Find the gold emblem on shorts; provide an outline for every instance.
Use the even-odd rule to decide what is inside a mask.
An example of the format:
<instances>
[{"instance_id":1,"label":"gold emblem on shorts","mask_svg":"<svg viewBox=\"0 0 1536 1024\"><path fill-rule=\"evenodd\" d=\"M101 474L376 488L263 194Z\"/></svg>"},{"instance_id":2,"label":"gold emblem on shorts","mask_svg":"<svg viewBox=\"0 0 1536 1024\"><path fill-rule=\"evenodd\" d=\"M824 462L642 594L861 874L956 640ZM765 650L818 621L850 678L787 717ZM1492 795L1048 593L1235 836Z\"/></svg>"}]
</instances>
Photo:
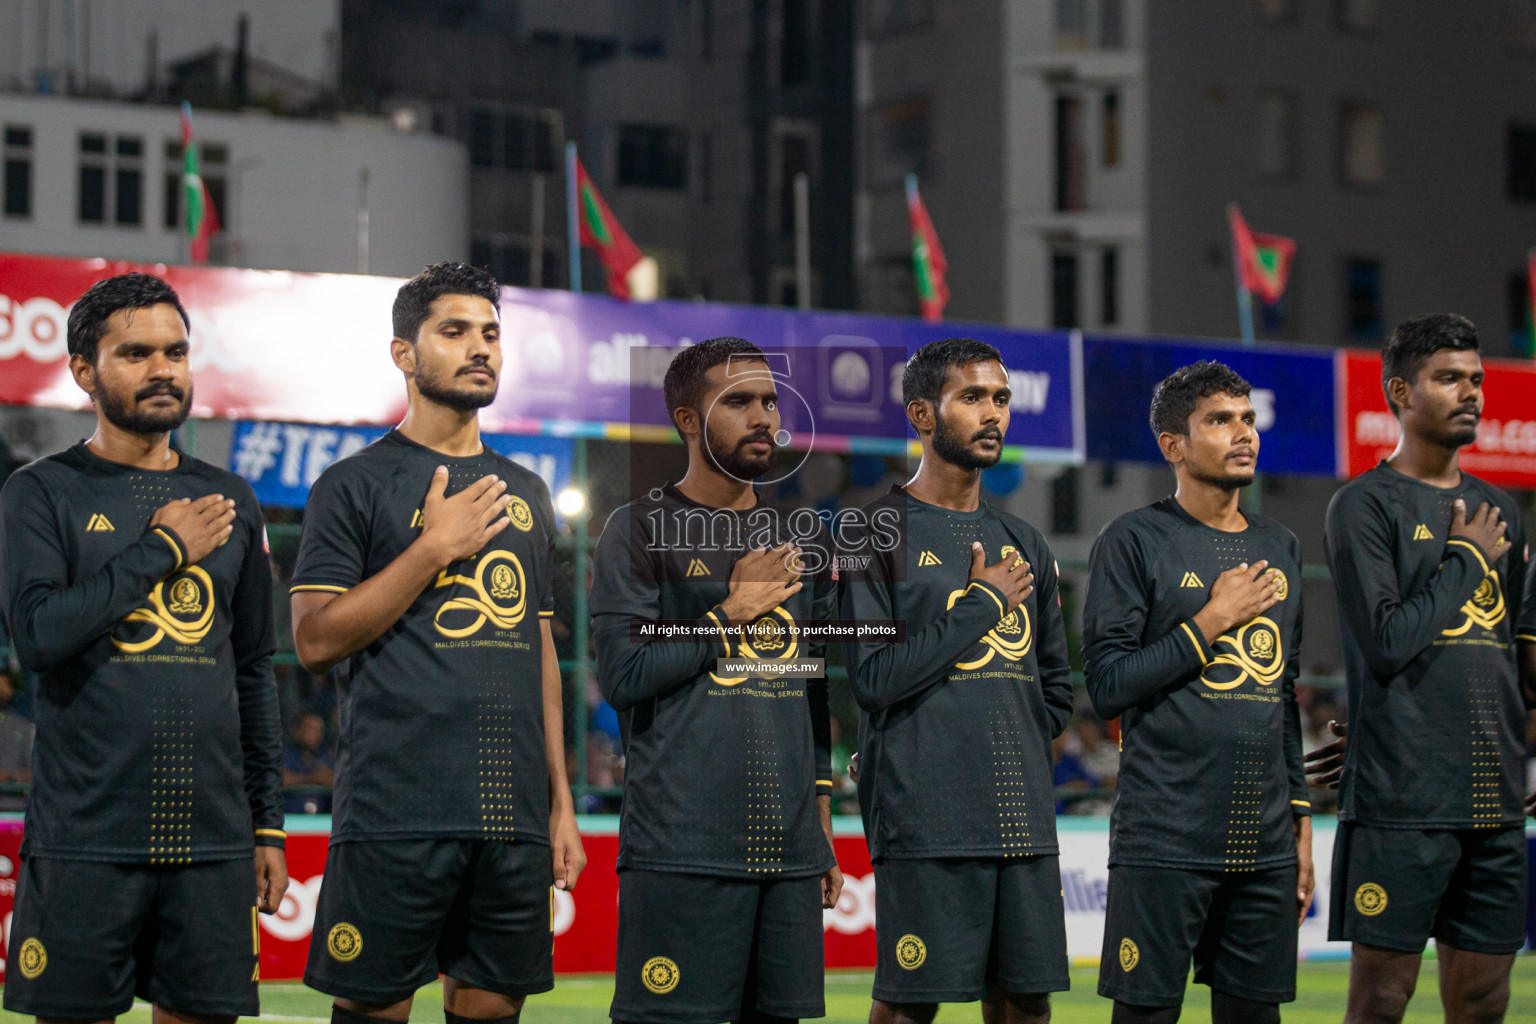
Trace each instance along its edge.
<instances>
[{"instance_id":1,"label":"gold emblem on shorts","mask_svg":"<svg viewBox=\"0 0 1536 1024\"><path fill-rule=\"evenodd\" d=\"M679 980L680 972L675 962L666 957L658 956L647 960L642 968L642 982L649 991L656 994L666 994L675 988Z\"/></svg>"},{"instance_id":2,"label":"gold emblem on shorts","mask_svg":"<svg viewBox=\"0 0 1536 1024\"><path fill-rule=\"evenodd\" d=\"M363 943L360 933L357 928L349 923L343 922L334 926L330 931L327 938L327 948L330 955L339 962L348 962L360 955Z\"/></svg>"},{"instance_id":3,"label":"gold emblem on shorts","mask_svg":"<svg viewBox=\"0 0 1536 1024\"><path fill-rule=\"evenodd\" d=\"M25 979L35 979L43 973L47 965L47 954L43 945L36 937L26 939L20 949L20 972Z\"/></svg>"},{"instance_id":4,"label":"gold emblem on shorts","mask_svg":"<svg viewBox=\"0 0 1536 1024\"><path fill-rule=\"evenodd\" d=\"M896 955L899 965L905 970L915 970L923 964L926 958L926 946L920 938L912 934L908 934L901 937L896 943Z\"/></svg>"},{"instance_id":5,"label":"gold emblem on shorts","mask_svg":"<svg viewBox=\"0 0 1536 1024\"><path fill-rule=\"evenodd\" d=\"M528 532L532 529L533 521L530 508L527 502L520 497L513 495L510 500L506 512L513 526L524 532Z\"/></svg>"},{"instance_id":6,"label":"gold emblem on shorts","mask_svg":"<svg viewBox=\"0 0 1536 1024\"><path fill-rule=\"evenodd\" d=\"M1388 895L1382 887L1374 883L1365 883L1358 888L1354 897L1354 903L1358 912L1365 916L1376 916L1384 911L1388 902Z\"/></svg>"},{"instance_id":7,"label":"gold emblem on shorts","mask_svg":"<svg viewBox=\"0 0 1536 1024\"><path fill-rule=\"evenodd\" d=\"M1127 937L1122 939L1118 953L1119 964L1124 972L1129 972L1135 968L1139 962L1139 950L1135 942Z\"/></svg>"}]
</instances>

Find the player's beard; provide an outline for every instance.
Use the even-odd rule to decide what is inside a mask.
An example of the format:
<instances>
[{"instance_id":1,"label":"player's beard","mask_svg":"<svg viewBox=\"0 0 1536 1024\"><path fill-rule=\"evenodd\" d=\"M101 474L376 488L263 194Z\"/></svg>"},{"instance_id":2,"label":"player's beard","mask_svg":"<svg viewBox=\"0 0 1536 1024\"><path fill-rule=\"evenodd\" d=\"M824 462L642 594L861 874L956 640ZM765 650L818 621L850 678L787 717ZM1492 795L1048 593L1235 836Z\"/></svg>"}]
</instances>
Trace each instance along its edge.
<instances>
[{"instance_id":1,"label":"player's beard","mask_svg":"<svg viewBox=\"0 0 1536 1024\"><path fill-rule=\"evenodd\" d=\"M418 393L424 398L436 403L461 412L472 412L491 404L496 398L499 375L493 379L491 388L484 390L476 389L468 390L453 387L448 379L434 370L424 366L418 366L414 379ZM470 364L470 368L482 368L489 371L489 366L482 364Z\"/></svg>"},{"instance_id":2,"label":"player's beard","mask_svg":"<svg viewBox=\"0 0 1536 1024\"><path fill-rule=\"evenodd\" d=\"M739 439L734 445L719 438L705 423L705 441L708 454L713 464L725 475L741 481L750 481L760 478L772 469L777 446L771 435L766 432L755 432ZM743 449L746 445L756 441L766 442L770 448L766 456L759 457L746 454Z\"/></svg>"},{"instance_id":3,"label":"player's beard","mask_svg":"<svg viewBox=\"0 0 1536 1024\"><path fill-rule=\"evenodd\" d=\"M997 465L1001 458L1002 440L1001 432L995 427L985 429L974 434L968 442L963 442L958 431L951 431L942 416L936 420L932 444L935 454L945 461L967 470L987 469ZM985 437L995 437L999 442L997 452L991 455L977 455L967 445Z\"/></svg>"},{"instance_id":4,"label":"player's beard","mask_svg":"<svg viewBox=\"0 0 1536 1024\"><path fill-rule=\"evenodd\" d=\"M189 416L193 390L190 385L184 390L175 385L162 383L140 388L132 397L120 400L118 395L105 388L99 389L93 396L97 406L108 421L120 429L132 433L145 435L170 432L181 426ZM161 394L180 400L180 404L171 410L140 410L139 402Z\"/></svg>"},{"instance_id":5,"label":"player's beard","mask_svg":"<svg viewBox=\"0 0 1536 1024\"><path fill-rule=\"evenodd\" d=\"M1480 411L1477 420L1470 427L1455 421L1444 436L1444 444L1447 448L1456 449L1473 444L1477 439L1477 428L1480 421ZM1451 415L1456 416L1467 411L1477 411L1474 405L1459 408Z\"/></svg>"},{"instance_id":6,"label":"player's beard","mask_svg":"<svg viewBox=\"0 0 1536 1024\"><path fill-rule=\"evenodd\" d=\"M1229 492L1238 490L1251 485L1255 478L1255 473L1251 470L1244 475L1238 475L1209 472L1192 464L1189 468L1191 477L1198 482L1210 485Z\"/></svg>"}]
</instances>

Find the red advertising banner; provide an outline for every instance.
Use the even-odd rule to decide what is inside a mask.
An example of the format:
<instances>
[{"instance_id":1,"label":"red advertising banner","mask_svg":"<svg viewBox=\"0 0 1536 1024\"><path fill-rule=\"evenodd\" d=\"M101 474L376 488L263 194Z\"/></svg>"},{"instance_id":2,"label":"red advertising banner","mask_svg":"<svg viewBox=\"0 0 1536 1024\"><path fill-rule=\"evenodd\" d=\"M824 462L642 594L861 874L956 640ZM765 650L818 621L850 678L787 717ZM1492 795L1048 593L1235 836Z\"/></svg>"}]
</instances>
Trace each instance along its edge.
<instances>
[{"instance_id":1,"label":"red advertising banner","mask_svg":"<svg viewBox=\"0 0 1536 1024\"><path fill-rule=\"evenodd\" d=\"M615 866L619 837L611 830L584 832L582 843L590 861L573 892L554 892L554 959L557 974L613 972L617 929L618 877ZM260 977L265 980L299 979L303 976L330 837L324 832L291 832L286 846L290 885L277 915L260 915ZM838 908L824 914L827 967L871 969L875 963L874 882L867 849L861 834L836 837L836 853L847 880ZM20 861L22 823L18 815L0 822L0 911L7 943ZM4 961L0 958L0 983L3 979Z\"/></svg>"},{"instance_id":2,"label":"red advertising banner","mask_svg":"<svg viewBox=\"0 0 1536 1024\"><path fill-rule=\"evenodd\" d=\"M1517 489L1536 489L1536 364L1517 361L1485 358L1484 409L1476 443L1462 450L1459 467L1498 486ZM1341 475L1349 479L1371 468L1393 451L1400 433L1396 416L1387 408L1382 390L1380 353L1349 350L1339 353L1337 394L1340 408L1337 416L1338 459Z\"/></svg>"}]
</instances>

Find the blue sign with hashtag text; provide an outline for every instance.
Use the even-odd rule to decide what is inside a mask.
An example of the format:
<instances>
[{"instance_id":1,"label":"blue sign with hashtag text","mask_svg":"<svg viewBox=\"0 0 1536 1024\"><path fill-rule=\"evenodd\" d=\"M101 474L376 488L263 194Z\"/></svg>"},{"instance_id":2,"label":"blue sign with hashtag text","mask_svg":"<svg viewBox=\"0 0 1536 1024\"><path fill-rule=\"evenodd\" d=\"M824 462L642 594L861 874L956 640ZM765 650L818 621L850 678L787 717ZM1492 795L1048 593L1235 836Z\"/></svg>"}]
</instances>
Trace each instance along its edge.
<instances>
[{"instance_id":1,"label":"blue sign with hashtag text","mask_svg":"<svg viewBox=\"0 0 1536 1024\"><path fill-rule=\"evenodd\" d=\"M258 421L236 421L231 448L230 469L249 482L262 505L302 509L312 485L329 465L385 435L387 427L358 427ZM570 438L483 433L482 440L489 447L540 476L555 495L572 481L573 450Z\"/></svg>"}]
</instances>

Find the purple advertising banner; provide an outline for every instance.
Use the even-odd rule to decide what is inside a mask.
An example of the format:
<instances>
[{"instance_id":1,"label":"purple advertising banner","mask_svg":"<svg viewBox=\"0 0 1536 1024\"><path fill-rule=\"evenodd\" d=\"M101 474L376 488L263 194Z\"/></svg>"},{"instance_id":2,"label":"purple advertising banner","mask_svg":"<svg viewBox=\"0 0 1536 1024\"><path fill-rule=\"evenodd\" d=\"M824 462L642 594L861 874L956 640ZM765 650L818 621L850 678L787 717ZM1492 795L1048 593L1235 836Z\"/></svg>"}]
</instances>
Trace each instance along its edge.
<instances>
[{"instance_id":1,"label":"purple advertising banner","mask_svg":"<svg viewBox=\"0 0 1536 1024\"><path fill-rule=\"evenodd\" d=\"M1081 411L1081 343L1067 332L1027 332L973 324L930 324L908 319L685 302L626 303L597 296L506 288L502 299L503 341L509 362L500 396L481 416L494 430L585 433L573 423L611 425L598 435L664 439L672 433L661 391L666 369L678 347L716 336L745 337L771 354L770 365L779 383L781 413L793 447L898 453L906 450L909 434L901 394L901 372L910 354L931 341L961 335L990 343L1001 351L1013 391L1012 420L1006 441L1017 454L1035 461L1081 462L1085 447Z\"/></svg>"}]
</instances>

